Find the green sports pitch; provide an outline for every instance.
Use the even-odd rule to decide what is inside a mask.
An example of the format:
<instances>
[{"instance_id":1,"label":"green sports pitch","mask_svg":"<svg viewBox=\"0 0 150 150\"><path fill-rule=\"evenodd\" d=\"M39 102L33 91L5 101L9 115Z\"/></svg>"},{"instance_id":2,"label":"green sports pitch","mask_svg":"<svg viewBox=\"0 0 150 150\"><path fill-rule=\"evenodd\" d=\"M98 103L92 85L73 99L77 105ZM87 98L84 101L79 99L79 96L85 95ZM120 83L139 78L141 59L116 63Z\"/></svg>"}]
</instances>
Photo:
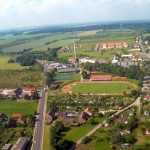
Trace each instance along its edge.
<instances>
[{"instance_id":1,"label":"green sports pitch","mask_svg":"<svg viewBox=\"0 0 150 150\"><path fill-rule=\"evenodd\" d=\"M108 82L110 83L78 83L75 85L74 85L72 89L73 93L78 94L78 93L85 94L89 94L87 93L92 94L123 94L123 92L129 93L130 91L134 89L134 88L131 84L125 83L114 83Z\"/></svg>"}]
</instances>

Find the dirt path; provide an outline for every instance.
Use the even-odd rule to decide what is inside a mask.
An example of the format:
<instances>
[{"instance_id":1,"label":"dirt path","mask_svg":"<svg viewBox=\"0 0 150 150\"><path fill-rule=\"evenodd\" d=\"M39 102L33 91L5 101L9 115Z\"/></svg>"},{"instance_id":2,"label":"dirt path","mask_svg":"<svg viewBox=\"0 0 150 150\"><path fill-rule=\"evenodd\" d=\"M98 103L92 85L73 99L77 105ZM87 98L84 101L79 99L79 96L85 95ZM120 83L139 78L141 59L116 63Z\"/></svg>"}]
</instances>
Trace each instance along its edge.
<instances>
[{"instance_id":1,"label":"dirt path","mask_svg":"<svg viewBox=\"0 0 150 150\"><path fill-rule=\"evenodd\" d=\"M136 89L138 89L138 86L135 84L128 81L94 81L96 82L92 81L94 82L86 81L84 82L74 82L66 85L61 88L61 90L63 93L67 93L72 94L73 85L74 86L76 86L76 84L81 84L79 83L85 84L89 84L89 83L93 84L100 83L111 83L109 84L114 83L121 83L128 84L132 86ZM113 94L109 93L109 95L121 95L121 93L111 93ZM101 93L100 95L102 95Z\"/></svg>"}]
</instances>

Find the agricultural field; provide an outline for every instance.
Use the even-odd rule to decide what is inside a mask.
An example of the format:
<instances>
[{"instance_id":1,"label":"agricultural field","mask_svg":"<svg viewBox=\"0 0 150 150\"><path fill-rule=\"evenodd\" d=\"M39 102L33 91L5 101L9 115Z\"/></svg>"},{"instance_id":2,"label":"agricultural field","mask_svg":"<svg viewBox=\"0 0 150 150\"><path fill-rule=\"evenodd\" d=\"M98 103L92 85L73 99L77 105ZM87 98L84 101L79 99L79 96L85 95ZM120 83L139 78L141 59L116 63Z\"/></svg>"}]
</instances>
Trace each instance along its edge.
<instances>
[{"instance_id":1,"label":"agricultural field","mask_svg":"<svg viewBox=\"0 0 150 150\"><path fill-rule=\"evenodd\" d=\"M43 73L40 71L23 70L22 70L1 70L0 73L0 88L9 88L26 87L37 87L39 90L40 86L41 88L42 82Z\"/></svg>"},{"instance_id":2,"label":"agricultural field","mask_svg":"<svg viewBox=\"0 0 150 150\"><path fill-rule=\"evenodd\" d=\"M35 101L17 102L15 101L3 100L5 101L0 101L0 114L3 113L5 113L7 115L15 114L15 113L17 114L18 113L22 114L27 115L31 114L34 115L34 113L37 109L37 102Z\"/></svg>"},{"instance_id":3,"label":"agricultural field","mask_svg":"<svg viewBox=\"0 0 150 150\"><path fill-rule=\"evenodd\" d=\"M123 83L119 82L120 83L115 82L107 82L105 83L76 83L76 86L75 83L72 87L72 92L76 94L80 93L82 94L86 94L90 93L91 94L105 94L103 93L108 94L123 94L123 92L129 93L130 91L134 89L133 86L125 82L121 82Z\"/></svg>"},{"instance_id":4,"label":"agricultural field","mask_svg":"<svg viewBox=\"0 0 150 150\"><path fill-rule=\"evenodd\" d=\"M15 69L19 70L26 69L30 67L26 67L22 66L18 63L8 63L8 60L12 57L8 56L0 56L0 70L17 70Z\"/></svg>"}]
</instances>

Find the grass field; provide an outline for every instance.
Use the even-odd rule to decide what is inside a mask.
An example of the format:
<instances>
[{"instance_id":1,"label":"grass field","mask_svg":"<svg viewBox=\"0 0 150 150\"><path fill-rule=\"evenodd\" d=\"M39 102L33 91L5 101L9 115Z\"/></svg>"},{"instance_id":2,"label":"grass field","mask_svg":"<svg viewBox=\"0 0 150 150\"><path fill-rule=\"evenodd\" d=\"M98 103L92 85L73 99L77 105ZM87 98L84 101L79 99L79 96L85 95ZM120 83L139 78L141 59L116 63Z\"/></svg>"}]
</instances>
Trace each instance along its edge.
<instances>
[{"instance_id":1,"label":"grass field","mask_svg":"<svg viewBox=\"0 0 150 150\"><path fill-rule=\"evenodd\" d=\"M109 82L111 83L78 83L74 86L73 87L73 92L77 94L79 93L84 94L90 93L95 94L100 94L104 93L108 94L109 93L113 94L118 93L116 94L120 93L120 94L124 92L124 91L127 92L131 92L129 91L133 90L133 86L126 83L113 83Z\"/></svg>"},{"instance_id":2,"label":"grass field","mask_svg":"<svg viewBox=\"0 0 150 150\"><path fill-rule=\"evenodd\" d=\"M65 139L72 140L74 142L75 142L81 138L92 129L97 125L92 125L87 123L87 124L77 127L71 127L71 130L67 131L69 132L64 132L65 136L64 137ZM97 118L99 117L93 119L98 123L102 122L104 119L107 119L105 118Z\"/></svg>"},{"instance_id":3,"label":"grass field","mask_svg":"<svg viewBox=\"0 0 150 150\"><path fill-rule=\"evenodd\" d=\"M16 102L10 101L4 100L6 101L0 101L0 114L3 113L8 114L6 115L10 115L14 113L20 113L26 115L30 114L34 114L35 110L36 112L37 106L37 102L32 102L34 101L30 102L31 101L23 102Z\"/></svg>"},{"instance_id":4,"label":"grass field","mask_svg":"<svg viewBox=\"0 0 150 150\"><path fill-rule=\"evenodd\" d=\"M0 56L0 70L8 70L9 69L14 70L19 69L19 70L27 68L30 68L28 67L21 66L19 63L8 63L8 60L11 58L8 56Z\"/></svg>"},{"instance_id":5,"label":"grass field","mask_svg":"<svg viewBox=\"0 0 150 150\"><path fill-rule=\"evenodd\" d=\"M43 150L53 150L53 149L50 145L50 139L49 141L50 137L50 125L46 125L44 126L44 130L43 143Z\"/></svg>"}]
</instances>

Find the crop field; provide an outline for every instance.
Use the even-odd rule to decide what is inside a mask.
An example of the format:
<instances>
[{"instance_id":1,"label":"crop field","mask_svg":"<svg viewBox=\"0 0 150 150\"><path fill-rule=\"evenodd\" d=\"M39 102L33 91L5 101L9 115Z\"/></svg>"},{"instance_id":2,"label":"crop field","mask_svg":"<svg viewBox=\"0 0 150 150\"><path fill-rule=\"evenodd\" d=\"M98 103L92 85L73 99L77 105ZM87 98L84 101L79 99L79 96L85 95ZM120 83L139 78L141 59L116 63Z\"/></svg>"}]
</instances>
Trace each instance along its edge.
<instances>
[{"instance_id":1,"label":"crop field","mask_svg":"<svg viewBox=\"0 0 150 150\"><path fill-rule=\"evenodd\" d=\"M37 106L37 102L35 100L35 102L33 101L29 102L31 101L23 102L10 101L4 100L6 101L0 101L0 114L3 113L7 114L8 115L14 114L16 113L20 113L26 115L31 114L33 115L36 110Z\"/></svg>"},{"instance_id":2,"label":"crop field","mask_svg":"<svg viewBox=\"0 0 150 150\"><path fill-rule=\"evenodd\" d=\"M9 70L7 69L16 70L16 69L21 70L26 68L30 68L28 67L21 66L19 63L8 63L8 60L11 58L8 56L0 56L0 70Z\"/></svg>"},{"instance_id":3,"label":"crop field","mask_svg":"<svg viewBox=\"0 0 150 150\"><path fill-rule=\"evenodd\" d=\"M69 33L51 34L47 34L31 35L27 35L13 36L13 39L11 35L7 37L3 37L5 38L3 40L1 36L0 38L0 42L2 51L7 52L19 52L24 50L25 49L32 48L34 50L38 49L42 50L46 50L45 47L45 43L48 42L52 42L52 47L60 47L62 43L66 44L70 44L71 40L73 36L73 34L69 32ZM46 45L51 48L51 44ZM53 42L53 41L57 40L57 42ZM63 41L64 40L66 41Z\"/></svg>"},{"instance_id":4,"label":"crop field","mask_svg":"<svg viewBox=\"0 0 150 150\"><path fill-rule=\"evenodd\" d=\"M72 87L72 91L77 94L79 93L84 94L89 94L87 93L96 94L103 94L103 93L107 94L111 93L109 94L123 94L121 93L126 92L129 93L132 89L133 91L133 86L127 83L122 82L121 84L121 82L119 83L115 82L117 83L114 82L110 83L112 82L108 82L104 83L78 83Z\"/></svg>"},{"instance_id":5,"label":"crop field","mask_svg":"<svg viewBox=\"0 0 150 150\"><path fill-rule=\"evenodd\" d=\"M0 88L9 88L26 87L35 87L40 88L42 84L42 74L43 76L42 72L37 71L23 70L1 70L0 73Z\"/></svg>"}]
</instances>

